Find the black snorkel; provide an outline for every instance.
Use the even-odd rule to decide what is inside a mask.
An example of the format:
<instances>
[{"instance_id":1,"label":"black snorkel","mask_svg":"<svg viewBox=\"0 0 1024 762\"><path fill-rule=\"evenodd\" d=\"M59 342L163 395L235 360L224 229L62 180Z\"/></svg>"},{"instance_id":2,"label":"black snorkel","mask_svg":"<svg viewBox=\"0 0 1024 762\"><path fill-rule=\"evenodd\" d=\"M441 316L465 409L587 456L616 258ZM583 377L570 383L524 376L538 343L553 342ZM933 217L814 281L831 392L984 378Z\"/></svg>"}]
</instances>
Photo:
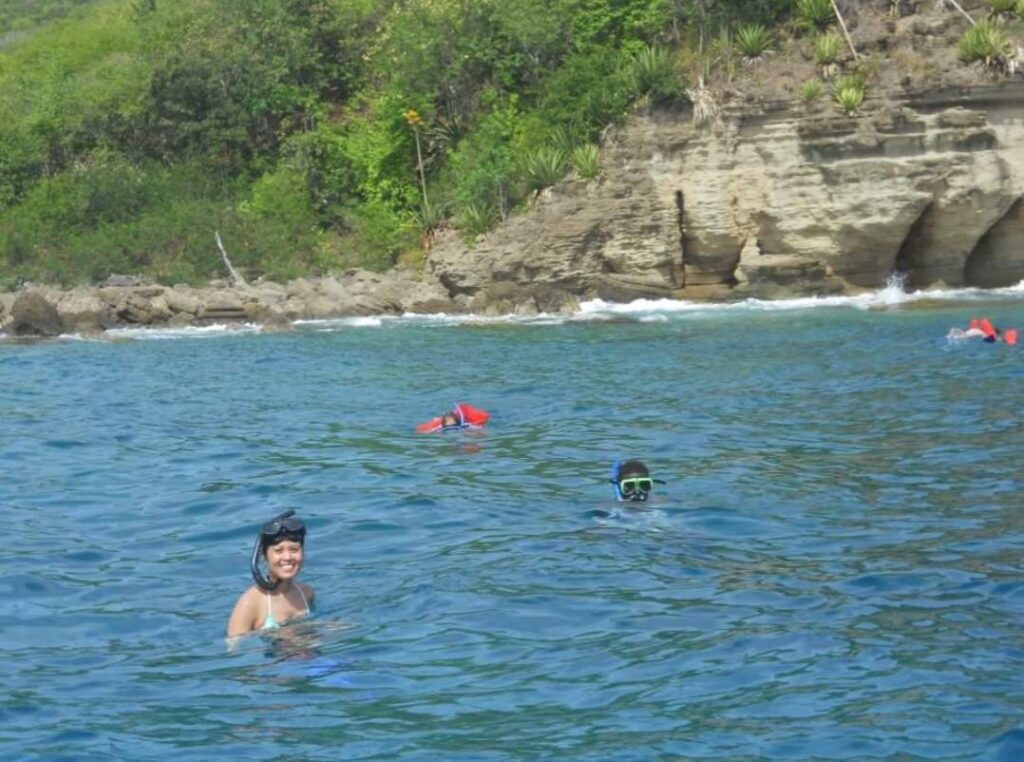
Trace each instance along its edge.
<instances>
[{"instance_id":1,"label":"black snorkel","mask_svg":"<svg viewBox=\"0 0 1024 762\"><path fill-rule=\"evenodd\" d=\"M275 590L279 583L278 579L273 581L263 575L259 567L259 560L267 546L281 540L292 540L304 545L306 530L305 526L299 518L293 518L295 510L288 510L276 516L270 521L263 525L261 532L254 545L251 561L251 573L254 581L258 587L269 592Z\"/></svg>"}]
</instances>

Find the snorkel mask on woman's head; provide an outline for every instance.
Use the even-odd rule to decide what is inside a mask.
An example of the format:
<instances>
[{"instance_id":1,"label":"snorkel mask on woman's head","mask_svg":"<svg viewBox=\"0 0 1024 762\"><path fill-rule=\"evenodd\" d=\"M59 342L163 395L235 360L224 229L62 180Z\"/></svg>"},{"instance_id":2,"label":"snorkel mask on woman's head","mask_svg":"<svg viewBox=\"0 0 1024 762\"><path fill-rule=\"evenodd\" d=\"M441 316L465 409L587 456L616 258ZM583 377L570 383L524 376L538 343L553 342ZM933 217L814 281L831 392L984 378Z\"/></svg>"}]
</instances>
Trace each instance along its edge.
<instances>
[{"instance_id":1,"label":"snorkel mask on woman's head","mask_svg":"<svg viewBox=\"0 0 1024 762\"><path fill-rule=\"evenodd\" d=\"M251 561L251 573L256 584L261 588L267 591L273 591L277 586L278 580L271 581L263 575L259 567L260 558L268 547L286 540L296 542L304 546L306 528L303 522L294 516L295 510L288 510L275 517L270 521L264 524L254 546Z\"/></svg>"}]
</instances>

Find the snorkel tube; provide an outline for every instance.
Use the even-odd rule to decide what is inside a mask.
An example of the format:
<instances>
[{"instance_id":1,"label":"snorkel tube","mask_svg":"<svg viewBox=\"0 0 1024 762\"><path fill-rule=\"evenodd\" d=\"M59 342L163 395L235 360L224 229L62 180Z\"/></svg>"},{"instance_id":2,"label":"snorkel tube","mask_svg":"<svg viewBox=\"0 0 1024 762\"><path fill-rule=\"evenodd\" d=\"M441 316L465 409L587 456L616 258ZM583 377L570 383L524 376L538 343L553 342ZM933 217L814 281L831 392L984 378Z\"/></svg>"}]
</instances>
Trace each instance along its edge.
<instances>
[{"instance_id":1,"label":"snorkel tube","mask_svg":"<svg viewBox=\"0 0 1024 762\"><path fill-rule=\"evenodd\" d=\"M259 560L267 546L281 540L292 540L304 545L306 530L305 526L299 518L293 518L295 510L286 510L262 526L261 531L254 545L251 560L251 574L256 585L267 592L273 591L279 584L278 580L271 580L264 576L259 567Z\"/></svg>"},{"instance_id":2,"label":"snorkel tube","mask_svg":"<svg viewBox=\"0 0 1024 762\"><path fill-rule=\"evenodd\" d=\"M609 481L613 484L616 498L619 501L623 501L623 498L619 484L619 472L621 465L621 460L617 459L613 464Z\"/></svg>"}]
</instances>

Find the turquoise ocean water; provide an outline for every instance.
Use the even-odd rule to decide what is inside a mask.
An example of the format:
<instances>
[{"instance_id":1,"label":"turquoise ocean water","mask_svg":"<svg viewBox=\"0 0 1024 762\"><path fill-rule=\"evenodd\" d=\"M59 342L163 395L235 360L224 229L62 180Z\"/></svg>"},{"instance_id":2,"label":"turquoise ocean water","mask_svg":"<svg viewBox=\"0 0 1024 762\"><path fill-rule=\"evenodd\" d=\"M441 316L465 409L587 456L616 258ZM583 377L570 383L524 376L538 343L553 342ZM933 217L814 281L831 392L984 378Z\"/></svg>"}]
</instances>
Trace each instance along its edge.
<instances>
[{"instance_id":1,"label":"turquoise ocean water","mask_svg":"<svg viewBox=\"0 0 1024 762\"><path fill-rule=\"evenodd\" d=\"M1024 288L995 293L958 292L925 301L888 291L862 298L708 307L678 304L591 305L573 319L365 319L306 324L286 335L221 330L123 333L124 341L0 344L0 508L4 524L0 582L0 757L29 760L345 760L1024 759L1024 347L946 342L946 331L981 313L1024 328ZM310 526L304 579L319 591L313 618L228 650L222 635L234 599L248 586L248 555L260 522L294 507ZM616 457L641 457L666 484L641 511L614 504L607 474ZM449 407L457 399L485 408L494 416L484 431L417 437L412 427Z\"/></svg>"}]
</instances>

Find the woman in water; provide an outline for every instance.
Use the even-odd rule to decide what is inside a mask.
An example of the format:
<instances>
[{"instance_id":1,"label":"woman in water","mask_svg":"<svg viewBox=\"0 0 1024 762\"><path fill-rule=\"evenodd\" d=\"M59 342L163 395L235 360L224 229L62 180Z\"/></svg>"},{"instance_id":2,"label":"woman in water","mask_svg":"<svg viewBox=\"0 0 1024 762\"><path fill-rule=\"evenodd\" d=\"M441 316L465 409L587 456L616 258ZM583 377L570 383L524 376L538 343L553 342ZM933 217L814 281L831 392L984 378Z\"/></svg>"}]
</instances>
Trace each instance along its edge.
<instances>
[{"instance_id":1,"label":"woman in water","mask_svg":"<svg viewBox=\"0 0 1024 762\"><path fill-rule=\"evenodd\" d=\"M264 524L253 550L251 568L255 583L238 598L227 625L227 637L232 638L259 630L272 630L291 620L309 614L316 595L312 587L296 581L304 560L304 544L306 529L302 521L294 516L294 511L287 511ZM259 567L260 557L266 561L269 576L264 577Z\"/></svg>"}]
</instances>

